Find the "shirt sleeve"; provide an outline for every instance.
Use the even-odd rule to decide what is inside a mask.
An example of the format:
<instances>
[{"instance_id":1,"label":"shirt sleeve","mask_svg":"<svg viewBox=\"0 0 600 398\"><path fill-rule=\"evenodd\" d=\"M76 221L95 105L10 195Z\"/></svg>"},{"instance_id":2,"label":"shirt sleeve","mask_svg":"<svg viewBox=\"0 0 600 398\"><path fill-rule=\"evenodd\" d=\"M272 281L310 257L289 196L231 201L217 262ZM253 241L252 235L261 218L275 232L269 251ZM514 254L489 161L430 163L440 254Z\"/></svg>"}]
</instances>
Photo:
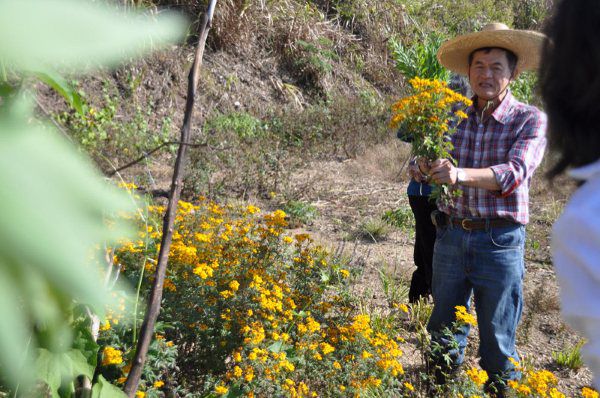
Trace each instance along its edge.
<instances>
[{"instance_id":1,"label":"shirt sleeve","mask_svg":"<svg viewBox=\"0 0 600 398\"><path fill-rule=\"evenodd\" d=\"M552 241L554 264L560 287L562 312L565 319L573 328L582 333L587 342L582 348L582 355L587 365L594 374L594 385L596 389L600 388L600 305L600 260L600 226L597 219L594 215L584 214L578 209L568 209L555 224L552 237Z\"/></svg>"},{"instance_id":2,"label":"shirt sleeve","mask_svg":"<svg viewBox=\"0 0 600 398\"><path fill-rule=\"evenodd\" d=\"M500 197L506 197L512 193L525 181L530 177L541 162L544 152L546 144L546 139L545 135L547 122L547 117L543 112L538 111L532 113L523 126L508 154L508 162L490 167L493 171L500 188Z\"/></svg>"}]
</instances>

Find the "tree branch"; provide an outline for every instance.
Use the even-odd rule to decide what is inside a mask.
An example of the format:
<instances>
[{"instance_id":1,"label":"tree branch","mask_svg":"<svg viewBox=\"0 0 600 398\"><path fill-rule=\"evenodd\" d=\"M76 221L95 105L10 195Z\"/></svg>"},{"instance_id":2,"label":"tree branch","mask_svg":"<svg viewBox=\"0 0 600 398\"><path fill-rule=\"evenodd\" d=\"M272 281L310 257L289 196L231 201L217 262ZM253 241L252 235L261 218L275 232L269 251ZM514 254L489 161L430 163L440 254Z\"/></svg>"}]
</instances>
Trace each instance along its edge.
<instances>
[{"instance_id":1,"label":"tree branch","mask_svg":"<svg viewBox=\"0 0 600 398\"><path fill-rule=\"evenodd\" d=\"M153 336L155 324L160 311L164 281L170 248L172 242L173 228L179 199L182 188L183 176L186 158L186 151L190 137L191 124L200 69L207 37L211 24L217 0L211 0L204 15L194 61L188 77L188 91L183 124L181 132L181 140L184 144L179 146L175 164L168 206L163 222L163 232L155 277L136 349L136 353L124 389L129 398L133 398L137 390L150 343Z\"/></svg>"}]
</instances>

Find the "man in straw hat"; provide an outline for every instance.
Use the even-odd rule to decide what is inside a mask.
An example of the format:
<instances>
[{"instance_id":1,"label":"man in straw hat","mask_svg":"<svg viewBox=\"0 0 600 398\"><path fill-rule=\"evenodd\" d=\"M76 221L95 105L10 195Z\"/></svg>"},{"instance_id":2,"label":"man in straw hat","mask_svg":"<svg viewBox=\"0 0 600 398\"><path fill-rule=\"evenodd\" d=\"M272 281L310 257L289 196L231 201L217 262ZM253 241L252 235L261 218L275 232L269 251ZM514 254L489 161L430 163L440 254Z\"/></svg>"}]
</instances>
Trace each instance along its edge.
<instances>
[{"instance_id":1,"label":"man in straw hat","mask_svg":"<svg viewBox=\"0 0 600 398\"><path fill-rule=\"evenodd\" d=\"M521 316L523 295L525 225L529 219L528 206L529 188L533 172L541 162L545 146L546 115L536 108L517 101L510 92L509 85L522 71L537 68L544 36L538 32L513 30L502 24L494 23L484 27L482 31L457 37L444 43L438 53L439 62L452 71L467 75L474 94L473 105L466 109L467 118L461 122L452 138L454 146L452 153L458 168L449 159L437 159L427 171L435 183L457 184L463 193L449 206L441 205L433 217L437 228L437 235L434 253L432 290L434 307L428 326L434 342L441 345L453 360L446 366L438 349L433 362L437 383L443 385L446 376L462 362L469 327L465 326L453 336L460 347L454 350L442 331L455 321L456 305L469 308L471 293L474 297L480 336L480 365L490 375L485 391L504 397L505 382L520 376L514 365L519 359L515 345L516 328Z\"/></svg>"}]
</instances>

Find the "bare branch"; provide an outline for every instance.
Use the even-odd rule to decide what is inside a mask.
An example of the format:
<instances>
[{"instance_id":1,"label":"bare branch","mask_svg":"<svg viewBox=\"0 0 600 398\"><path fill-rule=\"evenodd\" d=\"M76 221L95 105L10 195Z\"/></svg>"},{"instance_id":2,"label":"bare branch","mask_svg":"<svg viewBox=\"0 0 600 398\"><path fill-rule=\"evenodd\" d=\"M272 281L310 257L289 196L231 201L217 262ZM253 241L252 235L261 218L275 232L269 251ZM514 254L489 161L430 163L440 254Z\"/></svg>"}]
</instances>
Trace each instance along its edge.
<instances>
[{"instance_id":1,"label":"bare branch","mask_svg":"<svg viewBox=\"0 0 600 398\"><path fill-rule=\"evenodd\" d=\"M178 152L175 164L168 206L163 222L163 232L154 281L144 320L142 325L134 359L124 389L129 398L133 398L137 390L150 343L154 333L155 324L159 314L168 259L172 239L174 222L183 182L183 172L185 168L186 152L190 138L190 132L200 68L202 61L205 45L217 0L211 0L205 13L193 65L188 76L188 92L180 141L184 144L179 146Z\"/></svg>"}]
</instances>

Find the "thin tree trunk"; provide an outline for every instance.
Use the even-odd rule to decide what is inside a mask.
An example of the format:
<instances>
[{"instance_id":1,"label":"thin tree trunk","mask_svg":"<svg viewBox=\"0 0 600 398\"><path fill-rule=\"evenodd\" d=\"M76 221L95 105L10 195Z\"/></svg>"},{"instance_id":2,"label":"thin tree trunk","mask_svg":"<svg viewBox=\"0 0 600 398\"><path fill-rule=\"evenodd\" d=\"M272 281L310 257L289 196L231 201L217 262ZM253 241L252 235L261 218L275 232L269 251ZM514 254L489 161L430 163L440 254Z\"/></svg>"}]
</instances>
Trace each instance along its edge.
<instances>
[{"instance_id":1,"label":"thin tree trunk","mask_svg":"<svg viewBox=\"0 0 600 398\"><path fill-rule=\"evenodd\" d=\"M211 0L204 15L194 61L188 77L188 91L183 126L181 132L181 142L176 159L167 210L163 222L163 233L154 282L141 330L130 372L124 386L124 390L128 397L133 398L137 390L150 343L153 336L155 324L160 311L160 307L169 252L172 241L173 227L179 199L182 187L183 175L186 159L186 151L190 138L190 132L200 67L202 62L205 45L217 0Z\"/></svg>"}]
</instances>

